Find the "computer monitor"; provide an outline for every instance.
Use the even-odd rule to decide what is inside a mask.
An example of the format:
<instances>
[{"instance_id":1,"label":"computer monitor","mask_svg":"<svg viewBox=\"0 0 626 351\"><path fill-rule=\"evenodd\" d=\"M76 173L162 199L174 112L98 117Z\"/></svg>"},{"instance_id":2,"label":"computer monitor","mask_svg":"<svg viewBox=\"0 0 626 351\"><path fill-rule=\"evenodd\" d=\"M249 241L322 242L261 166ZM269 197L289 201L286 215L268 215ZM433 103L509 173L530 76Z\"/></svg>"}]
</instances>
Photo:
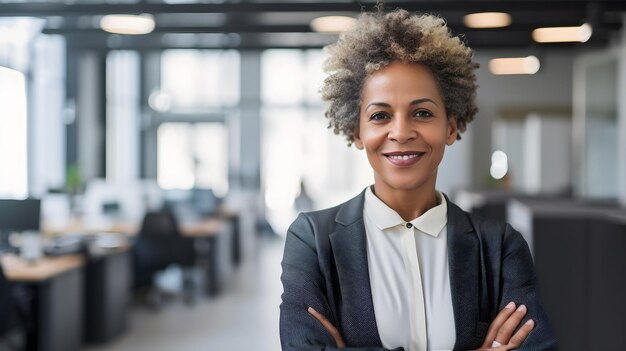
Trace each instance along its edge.
<instances>
[{"instance_id":1,"label":"computer monitor","mask_svg":"<svg viewBox=\"0 0 626 351\"><path fill-rule=\"evenodd\" d=\"M39 199L27 199L23 200L5 199L0 199L0 231L25 231L29 230L38 231L40 230L40 213L41 203Z\"/></svg>"},{"instance_id":2,"label":"computer monitor","mask_svg":"<svg viewBox=\"0 0 626 351\"><path fill-rule=\"evenodd\" d=\"M192 188L192 194L191 199L194 206L199 213L203 216L212 216L216 215L219 209L219 198L213 193L212 189L204 188Z\"/></svg>"},{"instance_id":3,"label":"computer monitor","mask_svg":"<svg viewBox=\"0 0 626 351\"><path fill-rule=\"evenodd\" d=\"M10 248L8 238L10 233L15 231L19 232L28 231L40 231L40 199L34 199L17 200L11 199L0 199L0 251Z\"/></svg>"},{"instance_id":4,"label":"computer monitor","mask_svg":"<svg viewBox=\"0 0 626 351\"><path fill-rule=\"evenodd\" d=\"M155 181L145 180L132 180L120 182L113 182L102 179L93 179L88 182L84 196L83 207L84 221L87 226L106 226L116 222L140 224L146 210L153 210L162 207L162 198L161 191L157 186Z\"/></svg>"}]
</instances>

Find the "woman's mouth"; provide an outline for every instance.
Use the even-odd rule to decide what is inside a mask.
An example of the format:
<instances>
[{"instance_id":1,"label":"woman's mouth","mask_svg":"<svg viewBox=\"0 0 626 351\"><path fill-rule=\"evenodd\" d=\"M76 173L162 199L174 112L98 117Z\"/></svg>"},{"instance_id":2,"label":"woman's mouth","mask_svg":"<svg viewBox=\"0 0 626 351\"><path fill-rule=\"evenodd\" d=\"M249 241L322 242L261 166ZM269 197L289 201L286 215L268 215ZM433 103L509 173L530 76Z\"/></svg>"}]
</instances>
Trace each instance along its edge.
<instances>
[{"instance_id":1,"label":"woman's mouth","mask_svg":"<svg viewBox=\"0 0 626 351\"><path fill-rule=\"evenodd\" d=\"M423 152L395 152L393 153L387 153L383 154L391 163L397 166L410 166L418 162L425 153Z\"/></svg>"}]
</instances>

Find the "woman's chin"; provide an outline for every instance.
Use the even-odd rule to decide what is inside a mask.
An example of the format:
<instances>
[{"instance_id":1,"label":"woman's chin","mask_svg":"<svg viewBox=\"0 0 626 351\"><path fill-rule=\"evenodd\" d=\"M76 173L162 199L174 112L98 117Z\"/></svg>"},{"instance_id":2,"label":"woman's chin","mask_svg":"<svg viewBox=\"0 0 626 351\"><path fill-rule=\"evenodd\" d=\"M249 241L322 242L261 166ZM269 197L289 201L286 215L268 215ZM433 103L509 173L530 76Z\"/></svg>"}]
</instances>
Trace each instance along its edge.
<instances>
[{"instance_id":1,"label":"woman's chin","mask_svg":"<svg viewBox=\"0 0 626 351\"><path fill-rule=\"evenodd\" d=\"M387 182L385 182L384 187L390 190L401 191L406 191L408 192L418 190L426 188L424 186L427 182L416 182L414 178L409 180L394 180Z\"/></svg>"}]
</instances>

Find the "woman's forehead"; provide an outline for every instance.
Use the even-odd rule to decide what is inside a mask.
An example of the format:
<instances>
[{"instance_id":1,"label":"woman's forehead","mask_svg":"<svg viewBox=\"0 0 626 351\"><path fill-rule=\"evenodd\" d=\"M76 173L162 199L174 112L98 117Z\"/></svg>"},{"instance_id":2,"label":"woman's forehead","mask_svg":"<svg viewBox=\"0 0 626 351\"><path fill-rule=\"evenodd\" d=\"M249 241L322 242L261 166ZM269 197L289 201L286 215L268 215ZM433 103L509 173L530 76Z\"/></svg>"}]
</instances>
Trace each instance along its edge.
<instances>
[{"instance_id":1,"label":"woman's forehead","mask_svg":"<svg viewBox=\"0 0 626 351\"><path fill-rule=\"evenodd\" d=\"M367 100L391 100L412 101L416 99L428 98L432 100L441 100L436 80L430 71L427 67L419 64L412 64L397 62L389 65L372 73L364 82L362 94L363 102Z\"/></svg>"}]
</instances>

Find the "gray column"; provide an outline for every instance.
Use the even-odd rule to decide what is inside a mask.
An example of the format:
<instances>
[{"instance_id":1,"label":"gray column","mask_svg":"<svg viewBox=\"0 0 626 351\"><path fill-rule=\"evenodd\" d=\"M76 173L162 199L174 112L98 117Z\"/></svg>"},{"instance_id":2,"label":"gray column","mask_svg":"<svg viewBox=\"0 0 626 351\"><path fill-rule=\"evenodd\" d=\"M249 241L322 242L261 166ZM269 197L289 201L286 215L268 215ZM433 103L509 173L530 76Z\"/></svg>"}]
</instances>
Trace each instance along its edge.
<instances>
[{"instance_id":1,"label":"gray column","mask_svg":"<svg viewBox=\"0 0 626 351\"><path fill-rule=\"evenodd\" d=\"M241 84L240 107L238 116L234 120L229 122L229 127L236 130L231 131L231 144L238 143L230 150L238 151L238 155L234 153L231 158L231 171L235 173L231 177L239 180L239 185L244 189L255 190L260 188L260 173L261 121L260 111L261 101L260 95L261 63L261 53L257 51L241 51L241 70L240 74Z\"/></svg>"},{"instance_id":2,"label":"gray column","mask_svg":"<svg viewBox=\"0 0 626 351\"><path fill-rule=\"evenodd\" d=\"M104 54L93 52L80 53L78 59L77 89L76 100L77 146L77 155L81 178L83 182L93 178L104 177L105 173L105 87L106 66Z\"/></svg>"},{"instance_id":3,"label":"gray column","mask_svg":"<svg viewBox=\"0 0 626 351\"><path fill-rule=\"evenodd\" d=\"M160 76L161 68L161 52L143 52L141 58L141 85L142 106L141 135L141 145L142 149L140 153L141 171L141 178L153 179L157 180L157 125L154 121L154 113L148 104L151 93L159 89L161 80Z\"/></svg>"}]
</instances>

